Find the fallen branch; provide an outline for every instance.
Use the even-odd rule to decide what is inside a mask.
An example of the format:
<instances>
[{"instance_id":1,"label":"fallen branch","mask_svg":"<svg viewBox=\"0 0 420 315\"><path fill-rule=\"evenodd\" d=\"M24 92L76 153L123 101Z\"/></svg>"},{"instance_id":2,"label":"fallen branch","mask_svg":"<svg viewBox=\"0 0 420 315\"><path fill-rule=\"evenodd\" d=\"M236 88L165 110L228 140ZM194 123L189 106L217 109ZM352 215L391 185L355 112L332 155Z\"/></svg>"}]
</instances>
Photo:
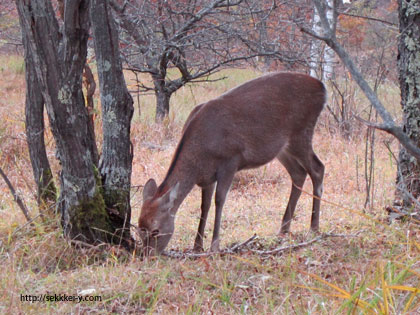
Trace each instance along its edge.
<instances>
[{"instance_id":1,"label":"fallen branch","mask_svg":"<svg viewBox=\"0 0 420 315\"><path fill-rule=\"evenodd\" d=\"M245 241L226 248L222 250L215 252L205 252L201 253L189 252L185 252L183 253L175 251L166 251L162 253L162 255L173 258L194 258L207 257L215 255L231 254L236 253L242 248L245 247L251 243L256 239L257 239L257 235L255 233L254 235Z\"/></svg>"},{"instance_id":2,"label":"fallen branch","mask_svg":"<svg viewBox=\"0 0 420 315\"><path fill-rule=\"evenodd\" d=\"M220 251L216 252L195 253L187 252L184 253L175 251L165 251L162 255L172 258L193 258L208 257L216 255L220 255L233 254L239 252L240 249L245 248L254 253L260 255L274 255L285 251L298 249L309 245L324 239L331 237L341 237L345 238L356 237L365 230L361 230L353 234L343 234L325 233L316 237L311 240L305 242L276 248L272 250L256 250L248 247L248 245L255 241L257 239L257 235L255 234L251 237L245 241L224 249Z\"/></svg>"},{"instance_id":3,"label":"fallen branch","mask_svg":"<svg viewBox=\"0 0 420 315\"><path fill-rule=\"evenodd\" d=\"M33 223L37 218L41 216L41 213L38 214L33 218L21 226L17 227L13 232L11 236L12 239L16 234L27 226L29 225L30 226L34 226L34 223Z\"/></svg>"},{"instance_id":4,"label":"fallen branch","mask_svg":"<svg viewBox=\"0 0 420 315\"><path fill-rule=\"evenodd\" d=\"M237 252L242 248L253 242L257 237L257 236L255 233L254 235L245 241L241 243L239 243L229 248L227 248L223 251L226 252L232 253Z\"/></svg>"},{"instance_id":5,"label":"fallen branch","mask_svg":"<svg viewBox=\"0 0 420 315\"><path fill-rule=\"evenodd\" d=\"M304 247L310 245L323 239L325 239L331 237L341 237L345 238L356 237L365 230L361 230L353 234L341 234L329 233L325 233L316 237L311 240L304 242L287 246L280 247L272 250L259 250L249 249L253 252L262 255L272 255L280 253L285 251L292 250Z\"/></svg>"},{"instance_id":6,"label":"fallen branch","mask_svg":"<svg viewBox=\"0 0 420 315\"><path fill-rule=\"evenodd\" d=\"M320 240L326 237L323 235L321 235L309 241L291 245L287 246L280 247L272 250L259 250L249 249L253 252L260 255L270 255L277 254L284 251L300 248L306 246L307 246Z\"/></svg>"},{"instance_id":7,"label":"fallen branch","mask_svg":"<svg viewBox=\"0 0 420 315\"><path fill-rule=\"evenodd\" d=\"M69 240L69 242L72 246L73 245L77 246L81 248L85 248L99 252L103 252L104 251L103 247L109 246L111 244L106 243L102 243L95 245L90 244L79 240L73 240L75 239Z\"/></svg>"},{"instance_id":8,"label":"fallen branch","mask_svg":"<svg viewBox=\"0 0 420 315\"><path fill-rule=\"evenodd\" d=\"M17 193L7 176L0 167L0 174L3 178L12 194L14 198L14 200L18 205L19 206L28 222L30 222L32 221L30 216L28 210L23 201Z\"/></svg>"}]
</instances>

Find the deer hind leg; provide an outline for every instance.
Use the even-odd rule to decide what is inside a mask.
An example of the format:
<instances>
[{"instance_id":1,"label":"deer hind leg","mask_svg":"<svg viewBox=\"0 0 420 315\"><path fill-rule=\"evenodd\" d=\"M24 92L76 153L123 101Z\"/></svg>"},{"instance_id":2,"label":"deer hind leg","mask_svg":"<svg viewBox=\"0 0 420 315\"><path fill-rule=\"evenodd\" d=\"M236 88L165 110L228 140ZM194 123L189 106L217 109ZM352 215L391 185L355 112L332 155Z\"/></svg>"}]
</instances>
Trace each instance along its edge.
<instances>
[{"instance_id":1,"label":"deer hind leg","mask_svg":"<svg viewBox=\"0 0 420 315\"><path fill-rule=\"evenodd\" d=\"M280 233L288 233L290 230L291 221L299 198L301 194L301 190L307 175L306 171L300 164L296 158L291 155L286 153L281 153L277 158L283 165L285 167L291 178L292 182L291 192L284 216L282 221Z\"/></svg>"},{"instance_id":2,"label":"deer hind leg","mask_svg":"<svg viewBox=\"0 0 420 315\"><path fill-rule=\"evenodd\" d=\"M311 221L311 230L315 231L319 231L319 225L320 207L321 199L323 191L323 186L324 170L325 168L323 163L319 159L314 152L312 152L311 167L308 171L312 181L313 185L313 205Z\"/></svg>"},{"instance_id":3,"label":"deer hind leg","mask_svg":"<svg viewBox=\"0 0 420 315\"><path fill-rule=\"evenodd\" d=\"M296 158L309 175L312 181L313 187L313 204L311 220L311 230L315 231L319 231L319 224L320 206L323 189L324 167L323 164L312 150L312 146L304 150L299 151L301 154L296 155Z\"/></svg>"},{"instance_id":4,"label":"deer hind leg","mask_svg":"<svg viewBox=\"0 0 420 315\"><path fill-rule=\"evenodd\" d=\"M202 194L201 215L198 230L194 245L193 251L196 252L202 252L204 248L203 246L204 232L209 210L211 205L211 201L215 186L215 184L212 184L212 185L205 187L202 188Z\"/></svg>"}]
</instances>

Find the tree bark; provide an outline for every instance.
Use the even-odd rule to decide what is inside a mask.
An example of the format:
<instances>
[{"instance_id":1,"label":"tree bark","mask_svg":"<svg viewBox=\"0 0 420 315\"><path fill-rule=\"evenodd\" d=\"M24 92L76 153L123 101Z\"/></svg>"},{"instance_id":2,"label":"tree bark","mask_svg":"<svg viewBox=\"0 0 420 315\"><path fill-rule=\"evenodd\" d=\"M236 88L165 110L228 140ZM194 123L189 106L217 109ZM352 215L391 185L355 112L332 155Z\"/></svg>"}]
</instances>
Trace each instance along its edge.
<instances>
[{"instance_id":1,"label":"tree bark","mask_svg":"<svg viewBox=\"0 0 420 315\"><path fill-rule=\"evenodd\" d=\"M165 82L165 76L156 75L152 75L154 87L155 88L156 104L156 116L155 118L156 122L161 122L168 116L169 112L169 101L172 93L167 89Z\"/></svg>"},{"instance_id":2,"label":"tree bark","mask_svg":"<svg viewBox=\"0 0 420 315\"><path fill-rule=\"evenodd\" d=\"M89 132L93 140L93 144L91 148L93 159L95 166L98 166L99 160L99 155L98 150L96 144L96 140L94 120L94 99L93 97L96 89L96 85L93 74L88 64L86 63L83 70L83 83L86 89L86 104L88 115L88 119L89 123L88 124Z\"/></svg>"},{"instance_id":3,"label":"tree bark","mask_svg":"<svg viewBox=\"0 0 420 315\"><path fill-rule=\"evenodd\" d=\"M322 42L314 40L311 45L310 54L310 76L317 78L325 82L332 78L333 74L334 62L334 51L327 45L323 45ZM312 31L316 34L324 34L324 30L322 25L320 16L315 6L314 8L313 23L312 27ZM334 2L333 0L326 0L325 3L327 7L326 10L326 17L331 26L333 22Z\"/></svg>"},{"instance_id":4,"label":"tree bark","mask_svg":"<svg viewBox=\"0 0 420 315\"><path fill-rule=\"evenodd\" d=\"M60 176L61 186L58 206L65 235L70 238L92 243L108 241L113 232L105 207L92 150L95 144L88 126L88 115L82 90L82 72L86 61L87 45L89 34L89 0L65 1L64 22L62 33L60 33L59 28L51 2L47 0L16 0L17 7L22 27L23 37L28 36L27 49L31 50L38 80L43 96L53 134L56 142L57 152L62 168Z\"/></svg>"},{"instance_id":5,"label":"tree bark","mask_svg":"<svg viewBox=\"0 0 420 315\"><path fill-rule=\"evenodd\" d=\"M170 93L169 95L165 92L163 91L157 90L155 91L156 99L156 122L162 122L169 114L169 109Z\"/></svg>"},{"instance_id":6,"label":"tree bark","mask_svg":"<svg viewBox=\"0 0 420 315\"><path fill-rule=\"evenodd\" d=\"M30 159L32 167L34 179L37 187L37 196L39 209L42 214L44 210L52 210L47 206L51 203L56 201L57 193L45 147L44 136L44 100L37 79L32 56L27 43L28 39L24 36L25 46L26 89L25 112L25 126ZM54 211L48 211L50 215Z\"/></svg>"},{"instance_id":7,"label":"tree bark","mask_svg":"<svg viewBox=\"0 0 420 315\"><path fill-rule=\"evenodd\" d=\"M86 89L86 105L89 117L88 122L88 129L90 136L93 140L91 148L92 156L94 162L96 168L99 162L99 155L98 150L96 144L96 139L94 125L94 102L93 97L96 89L96 85L93 74L88 64L89 63L85 63L83 70L83 84ZM65 9L65 0L57 0L59 13L62 20L64 23Z\"/></svg>"},{"instance_id":8,"label":"tree bark","mask_svg":"<svg viewBox=\"0 0 420 315\"><path fill-rule=\"evenodd\" d=\"M134 109L132 98L128 91L126 86L120 57L118 35L110 7L106 0L91 0L91 18L100 88L103 120L103 147L99 170L102 180L104 201L109 214L111 223L119 242L125 242L130 239L130 220L131 216L130 197L131 178L133 151L130 139L130 127Z\"/></svg>"},{"instance_id":9,"label":"tree bark","mask_svg":"<svg viewBox=\"0 0 420 315\"><path fill-rule=\"evenodd\" d=\"M419 1L398 0L399 10L400 33L398 50L399 48L399 77L401 92L401 103L403 111L403 130L413 143L420 147L420 5ZM415 158L402 146L399 155L397 179L397 186L395 206L401 206L404 211L410 212L414 210L415 203L413 199L419 200L420 194L420 161Z\"/></svg>"}]
</instances>

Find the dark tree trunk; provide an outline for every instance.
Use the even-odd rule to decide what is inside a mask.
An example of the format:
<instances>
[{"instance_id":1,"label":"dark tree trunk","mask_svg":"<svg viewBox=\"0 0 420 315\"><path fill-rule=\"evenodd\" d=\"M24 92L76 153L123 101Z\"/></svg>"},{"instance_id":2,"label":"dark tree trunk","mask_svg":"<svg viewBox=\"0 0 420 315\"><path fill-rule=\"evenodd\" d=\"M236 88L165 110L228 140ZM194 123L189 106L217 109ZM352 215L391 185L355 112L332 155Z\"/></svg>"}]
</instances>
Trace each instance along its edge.
<instances>
[{"instance_id":1,"label":"dark tree trunk","mask_svg":"<svg viewBox=\"0 0 420 315\"><path fill-rule=\"evenodd\" d=\"M157 90L155 91L156 99L156 122L160 122L164 120L169 114L169 106L170 94L167 93L163 91Z\"/></svg>"},{"instance_id":2,"label":"dark tree trunk","mask_svg":"<svg viewBox=\"0 0 420 315\"><path fill-rule=\"evenodd\" d=\"M96 139L94 125L94 101L93 97L96 89L96 85L93 74L87 62L84 67L83 74L84 84L86 88L86 105L88 113L88 119L89 123L88 124L89 132L93 140L91 149L95 165L97 166L99 162L99 156L96 144Z\"/></svg>"},{"instance_id":3,"label":"dark tree trunk","mask_svg":"<svg viewBox=\"0 0 420 315\"><path fill-rule=\"evenodd\" d=\"M51 215L54 211L48 205L55 202L57 193L45 147L44 136L44 100L37 79L30 50L25 49L26 87L25 115L26 121L26 133L29 152L34 178L37 188L37 194L39 209L42 214L46 209ZM27 38L22 38L26 43L24 48L28 47Z\"/></svg>"},{"instance_id":4,"label":"dark tree trunk","mask_svg":"<svg viewBox=\"0 0 420 315\"><path fill-rule=\"evenodd\" d=\"M88 116L82 90L82 72L86 61L87 45L89 34L89 0L65 1L63 34L59 33L59 26L51 3L47 0L30 1L26 0L16 0L23 36L28 38L27 49L31 50L38 80L43 96L56 144L58 157L62 166L60 195L58 204L65 235L70 238L92 243L108 241L113 232L105 207L98 179L99 175L95 173L95 163L92 149L95 144L88 126Z\"/></svg>"},{"instance_id":5,"label":"dark tree trunk","mask_svg":"<svg viewBox=\"0 0 420 315\"><path fill-rule=\"evenodd\" d=\"M127 89L124 79L120 57L118 37L111 10L107 1L103 0L91 0L91 17L100 87L103 121L103 149L99 169L102 180L105 204L109 213L111 222L116 235L122 240L130 240L130 220L131 216L130 197L131 176L133 152L130 137L130 126L133 113L133 100Z\"/></svg>"},{"instance_id":6,"label":"dark tree trunk","mask_svg":"<svg viewBox=\"0 0 420 315\"><path fill-rule=\"evenodd\" d=\"M399 76L402 100L404 131L413 142L420 146L420 56L420 1L399 0L399 15L400 27L399 50ZM401 147L399 155L397 179L397 188L395 205L400 206L402 210L410 212L414 210L415 203L413 202L413 198L419 200L420 194L420 162L410 155L405 148Z\"/></svg>"},{"instance_id":7,"label":"dark tree trunk","mask_svg":"<svg viewBox=\"0 0 420 315\"><path fill-rule=\"evenodd\" d=\"M156 103L156 116L155 118L156 122L162 122L169 114L169 101L172 93L167 89L165 82L165 76L157 75L152 75L154 85L155 89Z\"/></svg>"},{"instance_id":8,"label":"dark tree trunk","mask_svg":"<svg viewBox=\"0 0 420 315\"><path fill-rule=\"evenodd\" d=\"M92 158L96 168L99 162L99 157L98 150L96 144L96 139L94 125L94 101L93 97L96 89L96 85L93 74L88 64L86 63L83 69L83 84L86 89L86 105L89 117L88 122L88 132L90 133L90 137L94 140L91 146ZM58 6L58 10L64 23L65 7L65 0L57 0Z\"/></svg>"}]
</instances>

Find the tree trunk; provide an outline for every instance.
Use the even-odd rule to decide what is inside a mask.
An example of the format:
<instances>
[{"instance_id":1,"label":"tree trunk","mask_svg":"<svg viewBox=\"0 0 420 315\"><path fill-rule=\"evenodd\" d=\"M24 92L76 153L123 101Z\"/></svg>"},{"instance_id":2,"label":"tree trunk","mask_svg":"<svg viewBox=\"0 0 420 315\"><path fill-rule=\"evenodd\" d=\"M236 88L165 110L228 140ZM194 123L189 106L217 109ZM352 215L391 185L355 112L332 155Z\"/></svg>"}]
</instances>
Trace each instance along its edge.
<instances>
[{"instance_id":1,"label":"tree trunk","mask_svg":"<svg viewBox=\"0 0 420 315\"><path fill-rule=\"evenodd\" d=\"M46 152L44 138L44 101L37 79L30 50L25 49L26 87L25 116L26 133L30 159L32 167L34 179L37 187L38 206L41 213L45 210L51 210L48 204L55 202L57 193L53 178L52 173ZM27 38L23 38L23 41L27 42ZM27 43L23 47L28 48ZM48 211L50 215L54 211Z\"/></svg>"},{"instance_id":2,"label":"tree trunk","mask_svg":"<svg viewBox=\"0 0 420 315\"><path fill-rule=\"evenodd\" d=\"M158 90L155 91L155 92L157 104L156 105L156 122L162 122L169 114L169 104L170 96L171 95L166 92Z\"/></svg>"},{"instance_id":3,"label":"tree trunk","mask_svg":"<svg viewBox=\"0 0 420 315\"><path fill-rule=\"evenodd\" d=\"M325 82L332 78L333 73L334 59L335 54L333 50L327 45L323 45L321 41L313 40L311 44L310 53L310 76L317 78ZM313 23L312 29L313 33L317 34L324 35L324 31L319 14L316 8L314 8ZM325 1L328 6L326 9L326 15L328 22L332 25L333 20L334 4L334 0L327 0Z\"/></svg>"},{"instance_id":4,"label":"tree trunk","mask_svg":"<svg viewBox=\"0 0 420 315\"><path fill-rule=\"evenodd\" d=\"M335 54L332 48L331 48L327 45L326 44L323 51L322 70L322 80L323 82L327 82L328 80L332 79L334 72L333 74L334 68L334 60ZM326 0L328 7L326 13L327 19L330 25L333 25L334 0Z\"/></svg>"},{"instance_id":5,"label":"tree trunk","mask_svg":"<svg viewBox=\"0 0 420 315\"><path fill-rule=\"evenodd\" d=\"M419 1L399 0L399 16L400 26L399 51L399 76L401 92L401 101L403 112L404 131L413 142L420 146L420 6ZM419 200L420 194L420 162L410 155L404 147L400 147L397 178L397 187L395 205L401 207L402 210L410 212L414 210L415 203L413 199Z\"/></svg>"},{"instance_id":6,"label":"tree trunk","mask_svg":"<svg viewBox=\"0 0 420 315\"><path fill-rule=\"evenodd\" d=\"M31 50L38 80L43 96L52 130L56 143L58 157L62 166L59 203L57 207L60 212L64 233L67 237L90 243L108 241L113 232L105 207L94 159L92 149L95 144L88 127L88 116L82 90L82 72L86 61L87 45L89 34L89 0L83 0L65 1L63 33L60 35L59 28L51 2L47 0L30 1L26 0L16 0L23 36L28 38L27 49Z\"/></svg>"},{"instance_id":7,"label":"tree trunk","mask_svg":"<svg viewBox=\"0 0 420 315\"><path fill-rule=\"evenodd\" d=\"M169 101L172 93L168 91L165 85L165 78L164 76L156 75L152 75L154 85L155 89L156 103L156 116L155 118L156 122L161 122L168 116L169 112Z\"/></svg>"},{"instance_id":8,"label":"tree trunk","mask_svg":"<svg viewBox=\"0 0 420 315\"><path fill-rule=\"evenodd\" d=\"M91 0L91 17L100 87L103 119L103 149L99 169L102 180L105 205L108 211L112 226L118 239L113 241L124 242L130 239L130 220L131 216L130 197L132 162L133 155L130 137L130 125L134 110L132 98L127 89L124 77L120 58L118 37L111 10L106 0Z\"/></svg>"},{"instance_id":9,"label":"tree trunk","mask_svg":"<svg viewBox=\"0 0 420 315\"><path fill-rule=\"evenodd\" d=\"M94 162L97 167L99 162L99 157L98 150L96 144L96 140L94 120L94 94L96 89L96 85L93 74L88 64L86 63L83 70L83 83L86 89L86 105L88 113L89 121L88 125L89 131L93 140L91 149L93 157L92 157Z\"/></svg>"}]
</instances>

